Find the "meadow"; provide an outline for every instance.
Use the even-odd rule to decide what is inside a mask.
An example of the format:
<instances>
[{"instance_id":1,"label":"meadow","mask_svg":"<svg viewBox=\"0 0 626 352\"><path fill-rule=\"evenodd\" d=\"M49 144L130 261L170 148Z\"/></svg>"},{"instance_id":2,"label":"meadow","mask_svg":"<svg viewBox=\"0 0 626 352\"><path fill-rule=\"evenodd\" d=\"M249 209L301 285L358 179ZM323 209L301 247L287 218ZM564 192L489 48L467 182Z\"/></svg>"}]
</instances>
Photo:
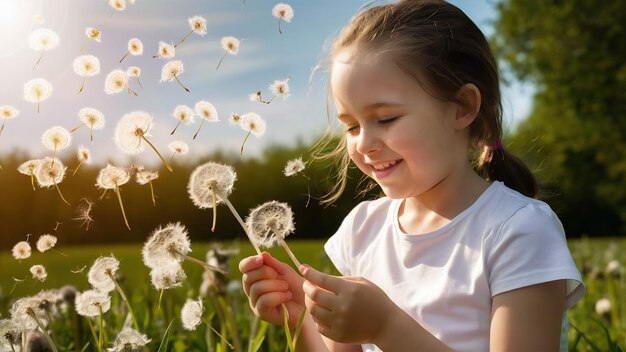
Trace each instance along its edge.
<instances>
[{"instance_id":1,"label":"meadow","mask_svg":"<svg viewBox=\"0 0 626 352\"><path fill-rule=\"evenodd\" d=\"M241 275L237 269L238 260L255 253L248 242L234 242L208 243L196 242L190 255L204 261L206 252L215 246L234 250L227 263L231 275L225 276L218 275L219 282L203 298L205 323L193 331L184 330L181 320L181 308L187 299L197 299L200 295L203 270L201 266L186 262L183 266L187 277L182 286L165 291L159 304L160 292L152 287L148 268L142 263L141 244L59 247L45 253L34 252L31 257L17 262L8 251L0 253L0 319L6 318L12 301L21 297L34 295L41 290L60 288L70 284L80 291L88 289L87 273L96 258L113 254L120 262L117 278L129 298L142 333L152 340L144 348L151 351L224 351L232 349L246 351L288 351L284 330L256 320L250 310L240 284ZM582 272L587 291L584 298L567 312L570 325L568 338L571 351L617 351L626 346L626 280L624 276L625 259L620 254L626 250L626 239L590 239L584 238L568 241L577 265ZM97 351L97 334L91 333L87 318L75 315L72 304L62 303L50 326L51 336L60 351ZM103 345L105 349L113 345L115 337L124 325L130 325L126 307L118 294L112 292L111 309L103 315ZM323 253L323 241L291 241L290 246L301 261L327 272L333 272L332 265ZM45 282L34 281L27 269L34 264L42 264L47 268L48 276ZM285 262L290 260L281 248L274 248L269 252ZM611 301L608 311L596 306L603 297ZM92 323L98 332L98 318L93 318ZM617 270L608 264L618 262Z\"/></svg>"}]
</instances>

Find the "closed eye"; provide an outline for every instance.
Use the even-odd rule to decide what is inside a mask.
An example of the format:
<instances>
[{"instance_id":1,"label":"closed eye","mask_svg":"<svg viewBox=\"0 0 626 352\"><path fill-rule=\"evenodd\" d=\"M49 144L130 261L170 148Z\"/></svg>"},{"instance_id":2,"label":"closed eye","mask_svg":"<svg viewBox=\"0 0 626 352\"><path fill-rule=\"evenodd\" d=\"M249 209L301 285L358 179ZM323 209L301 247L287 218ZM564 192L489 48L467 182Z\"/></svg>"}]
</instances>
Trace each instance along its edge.
<instances>
[{"instance_id":1,"label":"closed eye","mask_svg":"<svg viewBox=\"0 0 626 352\"><path fill-rule=\"evenodd\" d=\"M395 116L390 118L379 120L379 123L384 124L389 124L393 122L399 118L401 116Z\"/></svg>"}]
</instances>

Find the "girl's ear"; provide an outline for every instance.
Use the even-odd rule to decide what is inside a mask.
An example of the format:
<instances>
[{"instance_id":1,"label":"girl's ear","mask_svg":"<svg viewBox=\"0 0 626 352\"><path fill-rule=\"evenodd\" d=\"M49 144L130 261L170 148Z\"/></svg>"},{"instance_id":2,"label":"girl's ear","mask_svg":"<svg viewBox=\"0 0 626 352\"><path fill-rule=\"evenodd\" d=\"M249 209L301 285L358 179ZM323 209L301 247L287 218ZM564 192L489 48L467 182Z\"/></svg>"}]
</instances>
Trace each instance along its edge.
<instances>
[{"instance_id":1,"label":"girl's ear","mask_svg":"<svg viewBox=\"0 0 626 352\"><path fill-rule=\"evenodd\" d=\"M458 102L454 127L458 129L463 129L469 126L474 121L478 114L481 106L481 94L479 89L472 83L467 83L460 88L456 96Z\"/></svg>"}]
</instances>

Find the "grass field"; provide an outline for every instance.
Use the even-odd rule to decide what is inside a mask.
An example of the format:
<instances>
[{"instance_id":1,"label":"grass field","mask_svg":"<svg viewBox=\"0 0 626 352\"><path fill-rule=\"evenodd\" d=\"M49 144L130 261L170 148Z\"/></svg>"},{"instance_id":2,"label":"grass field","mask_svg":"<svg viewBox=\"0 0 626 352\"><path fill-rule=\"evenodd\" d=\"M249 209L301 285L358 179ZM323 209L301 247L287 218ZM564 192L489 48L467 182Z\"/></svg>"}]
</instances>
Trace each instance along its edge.
<instances>
[{"instance_id":1,"label":"grass field","mask_svg":"<svg viewBox=\"0 0 626 352\"><path fill-rule=\"evenodd\" d=\"M141 260L141 244L91 247L57 247L58 252L50 251L41 254L35 250L30 258L18 262L7 252L0 253L0 319L7 317L11 301L21 297L33 295L43 289L53 289L72 284L80 291L90 288L86 275L94 260L102 255L113 255L120 260L120 283L130 298L141 325L141 330L154 339L148 346L148 350L157 350L169 322L174 321L168 335L168 344L165 350L182 351L198 350L223 351L226 345L207 328L189 332L182 329L180 322L180 308L187 298L198 298L203 268L189 262L183 265L187 277L182 286L164 293L162 308L157 309L160 294L151 286L149 270ZM570 347L576 346L576 350L611 350L609 345L612 341L622 347L626 346L626 281L624 276L626 240L607 239L595 240L581 239L568 242L575 260L584 277L587 292L585 296L568 314L571 325L569 336ZM251 350L250 342L263 340L258 350L273 351L285 351L285 338L281 329L256 322L250 312L239 284L241 275L237 269L239 260L254 253L253 248L246 242L236 243L221 243L219 247L240 249L230 260L231 275L227 279L231 290L221 297L207 299L205 305L210 322L242 350ZM86 324L73 325L60 319L52 324L52 328L57 334L53 337L62 350L77 350L76 346L87 346L86 350L96 350ZM291 241L290 245L300 261L329 272L333 270L323 251L323 241ZM112 293L112 307L106 318L105 334L110 344L115 337L116 328L123 325L126 309L118 296ZM28 270L33 264L42 264L47 268L48 278L44 283L33 280ZM204 260L206 252L213 244L195 243L191 256ZM596 302L602 298L609 298L612 307L605 315L596 314ZM610 274L607 270L607 263L616 259L620 265L621 274ZM289 259L282 249L277 248L269 252L289 264Z\"/></svg>"}]
</instances>

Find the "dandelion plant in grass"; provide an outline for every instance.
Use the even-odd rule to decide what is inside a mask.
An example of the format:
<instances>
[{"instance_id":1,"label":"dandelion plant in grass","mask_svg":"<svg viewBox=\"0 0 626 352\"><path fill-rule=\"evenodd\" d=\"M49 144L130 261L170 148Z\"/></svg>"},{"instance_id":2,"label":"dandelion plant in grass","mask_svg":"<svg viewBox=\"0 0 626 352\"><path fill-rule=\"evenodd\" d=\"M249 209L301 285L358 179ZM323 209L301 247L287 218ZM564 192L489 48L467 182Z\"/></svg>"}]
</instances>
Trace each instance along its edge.
<instances>
[{"instance_id":1,"label":"dandelion plant in grass","mask_svg":"<svg viewBox=\"0 0 626 352\"><path fill-rule=\"evenodd\" d=\"M141 68L137 66L129 66L126 71L127 76L130 77L135 77L140 88L142 88L142 85L139 78L141 74Z\"/></svg>"},{"instance_id":2,"label":"dandelion plant in grass","mask_svg":"<svg viewBox=\"0 0 626 352\"><path fill-rule=\"evenodd\" d=\"M167 161L147 137L151 137L149 132L153 126L153 118L149 113L142 111L135 111L123 115L116 127L114 138L115 142L121 151L130 155L135 155L144 151L146 144L149 145L161 160L166 168L170 171L174 171Z\"/></svg>"},{"instance_id":3,"label":"dandelion plant in grass","mask_svg":"<svg viewBox=\"0 0 626 352\"><path fill-rule=\"evenodd\" d=\"M128 76L123 70L116 69L108 73L105 79L105 93L110 95L112 94L116 94L126 89L129 94L134 94L136 97L138 94L128 86Z\"/></svg>"},{"instance_id":4,"label":"dandelion plant in grass","mask_svg":"<svg viewBox=\"0 0 626 352\"><path fill-rule=\"evenodd\" d=\"M38 79L33 79L25 83L24 88L24 99L29 102L37 104L37 113L41 112L40 111L40 103L44 101L50 97L53 91L53 87L51 83L46 80L41 78L36 78Z\"/></svg>"},{"instance_id":5,"label":"dandelion plant in grass","mask_svg":"<svg viewBox=\"0 0 626 352\"><path fill-rule=\"evenodd\" d=\"M167 42L160 41L159 43L158 54L153 56L153 58L160 58L167 59L175 57L176 51L176 50L173 44L165 43Z\"/></svg>"},{"instance_id":6,"label":"dandelion plant in grass","mask_svg":"<svg viewBox=\"0 0 626 352\"><path fill-rule=\"evenodd\" d=\"M246 220L246 225L251 236L259 246L269 248L273 246L277 243L283 247L297 268L301 266L300 262L295 256L284 239L295 230L293 219L293 213L288 204L275 201L268 201L251 210L249 215Z\"/></svg>"},{"instance_id":7,"label":"dandelion plant in grass","mask_svg":"<svg viewBox=\"0 0 626 352\"><path fill-rule=\"evenodd\" d=\"M43 333L50 347L53 352L58 352L58 348L48 332L47 325L51 324L51 318L55 312L53 312L54 306L47 297L47 293L33 296L21 298L14 302L10 310L10 314L13 321L22 332L22 347L26 347L26 332L38 329Z\"/></svg>"},{"instance_id":8,"label":"dandelion plant in grass","mask_svg":"<svg viewBox=\"0 0 626 352\"><path fill-rule=\"evenodd\" d=\"M81 124L69 131L72 133L76 131L80 128L84 126L89 127L90 131L90 141L93 142L93 130L99 130L104 128L105 120L104 114L98 110L90 107L86 107L79 110L78 114Z\"/></svg>"},{"instance_id":9,"label":"dandelion plant in grass","mask_svg":"<svg viewBox=\"0 0 626 352\"><path fill-rule=\"evenodd\" d=\"M186 275L180 263L176 262L170 262L172 263L162 264L151 269L150 274L151 282L155 289L160 292L157 311L158 309L159 311L164 290L182 286L183 281L186 279ZM214 273L211 271L206 271L205 269L204 273Z\"/></svg>"},{"instance_id":10,"label":"dandelion plant in grass","mask_svg":"<svg viewBox=\"0 0 626 352\"><path fill-rule=\"evenodd\" d=\"M29 47L34 50L41 52L38 59L33 67L33 71L41 60L43 56L45 51L53 49L59 45L59 37L57 33L50 29L46 28L40 28L35 30L30 34L28 39Z\"/></svg>"},{"instance_id":11,"label":"dandelion plant in grass","mask_svg":"<svg viewBox=\"0 0 626 352\"><path fill-rule=\"evenodd\" d=\"M149 184L151 193L151 197L154 207L156 204L156 198L154 190L153 183L151 183L159 177L159 173L155 171L151 171L143 170L141 171L140 171L135 174L137 183L141 185Z\"/></svg>"},{"instance_id":12,"label":"dandelion plant in grass","mask_svg":"<svg viewBox=\"0 0 626 352\"><path fill-rule=\"evenodd\" d=\"M178 121L175 127L169 135L173 135L179 127L181 123L190 124L194 123L194 110L189 107L190 106L184 105L177 105L172 114L172 116Z\"/></svg>"},{"instance_id":13,"label":"dandelion plant in grass","mask_svg":"<svg viewBox=\"0 0 626 352\"><path fill-rule=\"evenodd\" d=\"M0 322L0 346L3 346L6 350L15 352L19 350L22 342L22 332L16 322L11 319L2 319Z\"/></svg>"},{"instance_id":14,"label":"dandelion plant in grass","mask_svg":"<svg viewBox=\"0 0 626 352\"><path fill-rule=\"evenodd\" d=\"M104 327L103 314L109 311L111 307L111 298L108 293L100 291L96 289L90 289L77 294L75 300L75 309L78 314L85 317L90 329L96 346L99 352L103 352L104 350L103 344L104 338ZM99 332L97 336L91 320L92 317L99 317Z\"/></svg>"},{"instance_id":15,"label":"dandelion plant in grass","mask_svg":"<svg viewBox=\"0 0 626 352\"><path fill-rule=\"evenodd\" d=\"M175 80L185 91L190 92L190 90L182 84L178 77L180 75L184 72L184 66L181 60L173 60L168 62L163 66L161 74L161 78L160 83Z\"/></svg>"},{"instance_id":16,"label":"dandelion plant in grass","mask_svg":"<svg viewBox=\"0 0 626 352\"><path fill-rule=\"evenodd\" d=\"M221 43L222 47L225 51L224 55L221 58L218 63L215 70L219 69L220 66L225 57L230 54L231 55L235 55L238 53L240 42L237 38L230 36L226 36L221 39Z\"/></svg>"},{"instance_id":17,"label":"dandelion plant in grass","mask_svg":"<svg viewBox=\"0 0 626 352\"><path fill-rule=\"evenodd\" d=\"M77 158L79 162L72 174L72 176L75 176L78 171L83 164L87 164L91 163L91 155L90 150L83 146L79 146L77 153Z\"/></svg>"},{"instance_id":18,"label":"dandelion plant in grass","mask_svg":"<svg viewBox=\"0 0 626 352\"><path fill-rule=\"evenodd\" d=\"M112 17L115 11L122 11L126 9L126 4L125 0L109 0L109 4L112 8L113 9L110 15L110 17Z\"/></svg>"},{"instance_id":19,"label":"dandelion plant in grass","mask_svg":"<svg viewBox=\"0 0 626 352\"><path fill-rule=\"evenodd\" d=\"M112 347L107 349L108 352L125 352L142 351L145 349L145 345L152 341L145 335L138 331L128 327L124 327L118 334L115 339Z\"/></svg>"},{"instance_id":20,"label":"dandelion plant in grass","mask_svg":"<svg viewBox=\"0 0 626 352\"><path fill-rule=\"evenodd\" d=\"M141 40L137 38L132 38L128 41L127 46L127 51L119 61L119 63L123 63L122 62L129 54L135 56L139 56L143 54L143 44Z\"/></svg>"},{"instance_id":21,"label":"dandelion plant in grass","mask_svg":"<svg viewBox=\"0 0 626 352\"><path fill-rule=\"evenodd\" d=\"M33 191L37 190L35 188L35 172L41 160L42 159L32 159L20 164L17 169L19 173L30 176L31 178L31 182L33 190Z\"/></svg>"},{"instance_id":22,"label":"dandelion plant in grass","mask_svg":"<svg viewBox=\"0 0 626 352\"><path fill-rule=\"evenodd\" d=\"M202 100L195 103L194 109L197 115L201 118L201 122L199 127L195 134L194 133L193 139L195 139L200 131L205 121L212 122L218 122L219 120L218 113L214 105L206 101Z\"/></svg>"},{"instance_id":23,"label":"dandelion plant in grass","mask_svg":"<svg viewBox=\"0 0 626 352\"><path fill-rule=\"evenodd\" d=\"M130 231L130 228L125 212L120 191L120 187L125 184L130 180L130 176L127 171L121 168L113 166L109 164L105 168L101 169L97 178L96 182L96 186L101 189L109 190L110 189L115 190L123 217L126 226Z\"/></svg>"},{"instance_id":24,"label":"dandelion plant in grass","mask_svg":"<svg viewBox=\"0 0 626 352\"><path fill-rule=\"evenodd\" d=\"M201 16L197 15L188 19L188 23L191 31L187 34L178 42L173 46L176 47L182 43L194 32L200 36L204 36L207 32L206 19Z\"/></svg>"},{"instance_id":25,"label":"dandelion plant in grass","mask_svg":"<svg viewBox=\"0 0 626 352\"><path fill-rule=\"evenodd\" d=\"M284 21L288 23L290 22L294 15L293 8L289 4L283 3L279 3L273 7L272 12L274 17L278 18L278 29L280 34L283 34L281 28L281 22Z\"/></svg>"},{"instance_id":26,"label":"dandelion plant in grass","mask_svg":"<svg viewBox=\"0 0 626 352\"><path fill-rule=\"evenodd\" d=\"M3 129L4 131L5 125L7 120L12 119L18 116L19 114L19 110L18 110L14 107L10 105L3 105L1 106L0 107L0 116L3 120L2 125L0 128L0 134L1 136Z\"/></svg>"},{"instance_id":27,"label":"dandelion plant in grass","mask_svg":"<svg viewBox=\"0 0 626 352\"><path fill-rule=\"evenodd\" d=\"M47 130L43 133L42 140L43 145L48 149L53 151L52 162L54 163L56 156L56 152L64 149L68 147L71 143L71 133L64 128L59 126L55 126Z\"/></svg>"},{"instance_id":28,"label":"dandelion plant in grass","mask_svg":"<svg viewBox=\"0 0 626 352\"><path fill-rule=\"evenodd\" d=\"M76 58L73 63L73 69L75 73L83 78L79 91L79 93L83 92L85 83L87 77L91 77L96 75L100 73L100 63L99 59L95 56L91 55L83 55Z\"/></svg>"},{"instance_id":29,"label":"dandelion plant in grass","mask_svg":"<svg viewBox=\"0 0 626 352\"><path fill-rule=\"evenodd\" d=\"M101 34L100 30L97 29L92 27L86 27L85 30L85 34L88 39L86 44L82 47L81 46L80 52L82 52L88 45L92 40L97 42L100 43L101 41Z\"/></svg>"},{"instance_id":30,"label":"dandelion plant in grass","mask_svg":"<svg viewBox=\"0 0 626 352\"><path fill-rule=\"evenodd\" d=\"M117 290L127 307L133 322L135 329L139 330L137 320L133 311L132 306L128 300L126 295L117 281L115 274L119 268L120 263L114 256L104 256L98 258L91 267L88 273L88 282L97 290L108 293L114 290Z\"/></svg>"},{"instance_id":31,"label":"dandelion plant in grass","mask_svg":"<svg viewBox=\"0 0 626 352\"><path fill-rule=\"evenodd\" d=\"M58 185L65 177L66 168L61 161L55 158L46 157L46 158L40 160L35 171L35 177L39 186L43 188L55 187L62 200L68 205L71 205L64 197Z\"/></svg>"},{"instance_id":32,"label":"dandelion plant in grass","mask_svg":"<svg viewBox=\"0 0 626 352\"><path fill-rule=\"evenodd\" d=\"M240 126L244 131L248 132L242 143L240 150L240 154L243 154L244 146L250 135L253 134L258 137L262 136L265 132L266 128L266 124L264 120L258 114L251 112L241 115L241 122Z\"/></svg>"},{"instance_id":33,"label":"dandelion plant in grass","mask_svg":"<svg viewBox=\"0 0 626 352\"><path fill-rule=\"evenodd\" d=\"M184 154L188 153L189 149L188 144L182 141L174 141L168 144L168 146L172 154L169 160L170 160L171 163L173 159L176 154Z\"/></svg>"}]
</instances>

